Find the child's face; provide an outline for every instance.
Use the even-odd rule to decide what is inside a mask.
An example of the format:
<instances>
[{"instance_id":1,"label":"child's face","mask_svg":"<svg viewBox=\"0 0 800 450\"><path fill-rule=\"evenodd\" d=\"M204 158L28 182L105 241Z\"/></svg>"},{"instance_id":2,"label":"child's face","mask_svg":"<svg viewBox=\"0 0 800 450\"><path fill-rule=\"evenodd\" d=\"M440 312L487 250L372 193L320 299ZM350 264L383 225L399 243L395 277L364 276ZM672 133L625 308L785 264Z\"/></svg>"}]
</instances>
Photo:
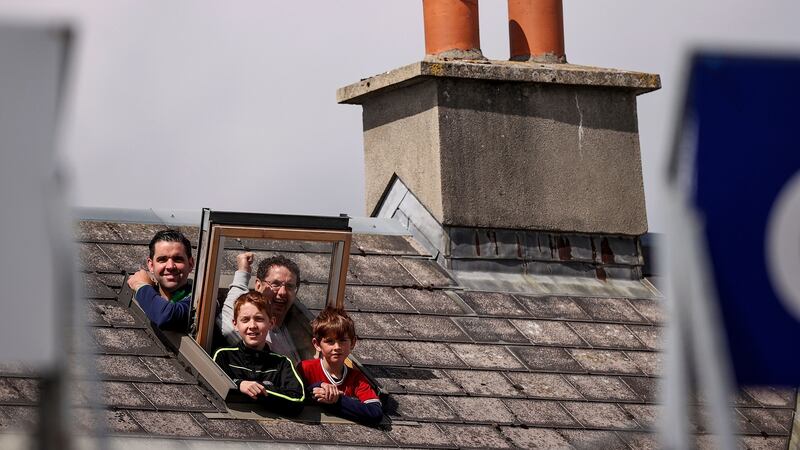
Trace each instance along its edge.
<instances>
[{"instance_id":1,"label":"child's face","mask_svg":"<svg viewBox=\"0 0 800 450\"><path fill-rule=\"evenodd\" d=\"M349 356L355 342L344 336L340 339L332 335L328 335L319 340L315 338L310 341L312 343L317 351L322 353L322 357L332 366L337 366L344 363L344 360Z\"/></svg>"},{"instance_id":2,"label":"child's face","mask_svg":"<svg viewBox=\"0 0 800 450\"><path fill-rule=\"evenodd\" d=\"M272 327L272 321L265 311L259 309L253 303L245 303L240 306L238 314L233 323L246 346L251 348L262 349L264 348L268 332Z\"/></svg>"}]
</instances>

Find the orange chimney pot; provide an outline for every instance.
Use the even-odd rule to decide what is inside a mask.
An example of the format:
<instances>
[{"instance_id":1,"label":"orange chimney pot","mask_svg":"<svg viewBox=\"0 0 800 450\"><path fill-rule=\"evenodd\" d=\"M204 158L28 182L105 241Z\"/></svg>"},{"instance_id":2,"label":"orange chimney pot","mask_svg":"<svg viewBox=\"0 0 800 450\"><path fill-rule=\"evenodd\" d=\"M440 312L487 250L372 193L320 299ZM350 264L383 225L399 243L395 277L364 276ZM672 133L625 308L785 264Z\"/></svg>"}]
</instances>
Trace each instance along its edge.
<instances>
[{"instance_id":1,"label":"orange chimney pot","mask_svg":"<svg viewBox=\"0 0 800 450\"><path fill-rule=\"evenodd\" d=\"M510 60L532 60L542 62L566 62L564 46L563 8L562 0L508 0L508 9L510 52Z\"/></svg>"},{"instance_id":2,"label":"orange chimney pot","mask_svg":"<svg viewBox=\"0 0 800 450\"><path fill-rule=\"evenodd\" d=\"M473 58L482 58L480 51L478 0L423 0L424 25L426 54L434 56L438 55L445 56L452 54L456 58L468 59Z\"/></svg>"}]
</instances>

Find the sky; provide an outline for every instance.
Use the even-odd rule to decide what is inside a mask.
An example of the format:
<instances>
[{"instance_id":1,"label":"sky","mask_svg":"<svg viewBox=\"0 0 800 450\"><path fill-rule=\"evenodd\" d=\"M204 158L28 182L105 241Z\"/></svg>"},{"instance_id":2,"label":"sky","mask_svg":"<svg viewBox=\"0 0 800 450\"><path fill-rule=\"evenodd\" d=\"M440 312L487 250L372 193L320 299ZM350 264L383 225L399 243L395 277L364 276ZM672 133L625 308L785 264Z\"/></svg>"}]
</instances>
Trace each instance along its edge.
<instances>
[{"instance_id":1,"label":"sky","mask_svg":"<svg viewBox=\"0 0 800 450\"><path fill-rule=\"evenodd\" d=\"M226 210L280 213L365 216L363 145L360 106L335 104L336 89L372 75L417 61L425 57L421 0L247 1L226 2L203 0L84 0L62 1L0 0L0 19L69 20L79 32L59 154L71 181L71 197L78 206L199 210L203 207ZM696 47L800 53L800 37L795 23L800 14L800 3L795 0L723 0L651 2L636 0L564 0L566 54L569 63L660 73L663 89L637 98L645 192L650 231L664 231L665 164L671 147L687 56ZM501 60L509 58L506 1L484 0L480 4L481 46L485 57Z\"/></svg>"}]
</instances>

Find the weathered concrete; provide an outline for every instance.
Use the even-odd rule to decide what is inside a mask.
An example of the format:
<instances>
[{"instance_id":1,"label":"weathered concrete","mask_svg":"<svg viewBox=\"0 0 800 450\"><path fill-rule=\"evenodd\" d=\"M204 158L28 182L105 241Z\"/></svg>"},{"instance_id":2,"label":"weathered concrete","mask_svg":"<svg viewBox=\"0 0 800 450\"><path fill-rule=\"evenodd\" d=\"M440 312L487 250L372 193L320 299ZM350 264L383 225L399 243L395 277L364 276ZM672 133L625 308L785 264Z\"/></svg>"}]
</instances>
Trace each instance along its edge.
<instances>
[{"instance_id":1,"label":"weathered concrete","mask_svg":"<svg viewBox=\"0 0 800 450\"><path fill-rule=\"evenodd\" d=\"M338 90L339 102L363 104L368 214L376 209L393 176L397 174L442 225L636 235L647 231L636 114L636 95L660 87L657 75L573 66L507 62L475 63L422 61Z\"/></svg>"}]
</instances>

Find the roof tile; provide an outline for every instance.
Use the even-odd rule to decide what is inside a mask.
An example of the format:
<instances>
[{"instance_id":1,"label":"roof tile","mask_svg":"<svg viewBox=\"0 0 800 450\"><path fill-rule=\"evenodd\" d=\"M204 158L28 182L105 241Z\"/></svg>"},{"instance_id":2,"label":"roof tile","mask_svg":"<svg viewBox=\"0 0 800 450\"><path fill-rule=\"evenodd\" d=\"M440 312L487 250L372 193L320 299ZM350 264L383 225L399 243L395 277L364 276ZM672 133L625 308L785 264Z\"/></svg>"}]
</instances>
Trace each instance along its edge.
<instances>
[{"instance_id":1,"label":"roof tile","mask_svg":"<svg viewBox=\"0 0 800 450\"><path fill-rule=\"evenodd\" d=\"M657 326L635 325L628 325L628 327L650 350L663 351L664 345L663 328Z\"/></svg>"},{"instance_id":2,"label":"roof tile","mask_svg":"<svg viewBox=\"0 0 800 450\"><path fill-rule=\"evenodd\" d=\"M564 349L551 347L512 347L511 350L529 369L536 371L561 372L564 373L581 373L586 371L580 364L567 353Z\"/></svg>"},{"instance_id":3,"label":"roof tile","mask_svg":"<svg viewBox=\"0 0 800 450\"><path fill-rule=\"evenodd\" d=\"M593 428L633 429L640 428L636 421L628 414L615 404L607 403L571 402L564 402L563 405L579 422L585 426Z\"/></svg>"},{"instance_id":4,"label":"roof tile","mask_svg":"<svg viewBox=\"0 0 800 450\"><path fill-rule=\"evenodd\" d=\"M643 374L638 364L624 353L619 351L605 350L572 349L567 352L574 358L584 367L590 372L595 373L624 374Z\"/></svg>"},{"instance_id":5,"label":"roof tile","mask_svg":"<svg viewBox=\"0 0 800 450\"><path fill-rule=\"evenodd\" d=\"M141 433L144 431L135 421L128 412L120 410L115 411L107 410L94 410L86 408L74 408L69 411L73 416L79 431L83 433L90 433L95 434L102 430L107 430L115 434L122 433Z\"/></svg>"},{"instance_id":6,"label":"roof tile","mask_svg":"<svg viewBox=\"0 0 800 450\"><path fill-rule=\"evenodd\" d=\"M590 400L621 401L635 401L640 400L639 396L633 391L621 380L617 377L582 375L565 375L566 379L575 386L582 395Z\"/></svg>"},{"instance_id":7,"label":"roof tile","mask_svg":"<svg viewBox=\"0 0 800 450\"><path fill-rule=\"evenodd\" d=\"M83 294L86 298L115 299L117 296L116 292L111 289L105 284L101 278L94 274L81 273Z\"/></svg>"},{"instance_id":8,"label":"roof tile","mask_svg":"<svg viewBox=\"0 0 800 450\"><path fill-rule=\"evenodd\" d=\"M28 431L32 430L38 421L38 408L31 406L0 406L0 431Z\"/></svg>"},{"instance_id":9,"label":"roof tile","mask_svg":"<svg viewBox=\"0 0 800 450\"><path fill-rule=\"evenodd\" d=\"M197 384L196 379L183 367L177 362L171 358L149 357L140 357L144 363L162 382Z\"/></svg>"},{"instance_id":10,"label":"roof tile","mask_svg":"<svg viewBox=\"0 0 800 450\"><path fill-rule=\"evenodd\" d=\"M383 376L397 383L404 391L412 393L445 394L463 394L462 389L447 376L443 371L434 369L406 368L398 368L386 367L381 369Z\"/></svg>"},{"instance_id":11,"label":"roof tile","mask_svg":"<svg viewBox=\"0 0 800 450\"><path fill-rule=\"evenodd\" d=\"M526 424L531 425L549 427L573 427L579 425L558 402L553 401L508 399L504 401L507 406L516 416L521 421Z\"/></svg>"},{"instance_id":12,"label":"roof tile","mask_svg":"<svg viewBox=\"0 0 800 450\"><path fill-rule=\"evenodd\" d=\"M163 350L155 344L155 343L145 331L137 329L120 329L96 328L92 330L92 334L97 344L101 350L108 353L121 354L152 355L164 355Z\"/></svg>"},{"instance_id":13,"label":"roof tile","mask_svg":"<svg viewBox=\"0 0 800 450\"><path fill-rule=\"evenodd\" d=\"M697 429L698 431L703 432L713 431L712 415L711 408L708 406L702 405L695 408L695 414L690 421ZM745 417L734 412L732 415L736 432L744 434L757 434L760 432L753 423Z\"/></svg>"},{"instance_id":14,"label":"roof tile","mask_svg":"<svg viewBox=\"0 0 800 450\"><path fill-rule=\"evenodd\" d=\"M286 441L315 442L328 443L333 442L333 438L329 432L321 426L314 424L310 424L282 419L275 420L266 420L258 422L275 440Z\"/></svg>"},{"instance_id":15,"label":"roof tile","mask_svg":"<svg viewBox=\"0 0 800 450\"><path fill-rule=\"evenodd\" d=\"M435 424L429 423L419 423L417 424L392 424L391 428L388 433L389 437L400 445L409 446L429 447L434 446L445 446L452 445L450 440L447 437Z\"/></svg>"},{"instance_id":16,"label":"roof tile","mask_svg":"<svg viewBox=\"0 0 800 450\"><path fill-rule=\"evenodd\" d=\"M534 448L548 449L565 448L570 446L563 436L554 430L548 429L532 428L510 427L502 427L501 431L516 447L533 449Z\"/></svg>"},{"instance_id":17,"label":"roof tile","mask_svg":"<svg viewBox=\"0 0 800 450\"><path fill-rule=\"evenodd\" d=\"M447 436L449 441L460 448L511 448L511 443L500 434L497 428L484 425L465 425L443 424L439 426Z\"/></svg>"},{"instance_id":18,"label":"roof tile","mask_svg":"<svg viewBox=\"0 0 800 450\"><path fill-rule=\"evenodd\" d=\"M625 443L613 432L607 431L581 430L561 430L560 432L573 447L580 449L626 450L629 450Z\"/></svg>"},{"instance_id":19,"label":"roof tile","mask_svg":"<svg viewBox=\"0 0 800 450\"><path fill-rule=\"evenodd\" d=\"M387 235L361 234L354 234L352 237L352 246L351 251L356 251L366 253L382 254L401 255L419 255L423 254L413 244L413 239L407 236Z\"/></svg>"},{"instance_id":20,"label":"roof tile","mask_svg":"<svg viewBox=\"0 0 800 450\"><path fill-rule=\"evenodd\" d=\"M788 434L792 429L792 425L793 415L791 410L783 409L785 410L772 409L774 410L759 408L737 408L737 411L762 432L772 435L779 434Z\"/></svg>"},{"instance_id":21,"label":"roof tile","mask_svg":"<svg viewBox=\"0 0 800 450\"><path fill-rule=\"evenodd\" d=\"M419 395L393 395L390 399L385 408L385 413L391 417L402 420L445 421L451 421L457 418L456 414L437 396Z\"/></svg>"},{"instance_id":22,"label":"roof tile","mask_svg":"<svg viewBox=\"0 0 800 450\"><path fill-rule=\"evenodd\" d=\"M324 308L327 298L327 284L310 283L312 284L302 284L299 289L296 301L309 309L313 309L320 310ZM346 304L346 309L351 310L355 310Z\"/></svg>"},{"instance_id":23,"label":"roof tile","mask_svg":"<svg viewBox=\"0 0 800 450\"><path fill-rule=\"evenodd\" d=\"M37 375L34 369L18 361L0 361L0 376L17 376L36 377Z\"/></svg>"},{"instance_id":24,"label":"roof tile","mask_svg":"<svg viewBox=\"0 0 800 450\"><path fill-rule=\"evenodd\" d=\"M19 378L0 378L0 403L5 404L27 404L32 405L36 403L38 399L38 383L34 380Z\"/></svg>"},{"instance_id":25,"label":"roof tile","mask_svg":"<svg viewBox=\"0 0 800 450\"><path fill-rule=\"evenodd\" d=\"M178 410L201 411L208 411L213 412L217 410L196 386L148 383L139 383L135 385L159 410Z\"/></svg>"},{"instance_id":26,"label":"roof tile","mask_svg":"<svg viewBox=\"0 0 800 450\"><path fill-rule=\"evenodd\" d=\"M650 352L640 352L626 351L627 356L632 360L641 371L650 376L658 376L663 374L662 362L662 354Z\"/></svg>"},{"instance_id":27,"label":"roof tile","mask_svg":"<svg viewBox=\"0 0 800 450\"><path fill-rule=\"evenodd\" d=\"M788 439L779 437L751 436L744 436L741 440L748 450L782 450L787 449L789 444Z\"/></svg>"},{"instance_id":28,"label":"roof tile","mask_svg":"<svg viewBox=\"0 0 800 450\"><path fill-rule=\"evenodd\" d=\"M379 366L365 366L364 368L376 381L384 390L393 393L401 393L405 392L405 388L396 380L393 374L393 370L388 369L395 369L395 368Z\"/></svg>"},{"instance_id":29,"label":"roof tile","mask_svg":"<svg viewBox=\"0 0 800 450\"><path fill-rule=\"evenodd\" d=\"M500 372L471 370L448 370L447 374L470 395L486 395L508 397L524 397L524 393L519 389L515 388Z\"/></svg>"},{"instance_id":30,"label":"roof tile","mask_svg":"<svg viewBox=\"0 0 800 450\"><path fill-rule=\"evenodd\" d=\"M106 355L97 355L95 365L99 375L102 379L118 381L159 381L158 377L136 356Z\"/></svg>"},{"instance_id":31,"label":"roof tile","mask_svg":"<svg viewBox=\"0 0 800 450\"><path fill-rule=\"evenodd\" d=\"M409 364L403 358L391 345L388 341L381 341L364 339L358 341L358 345L354 347L353 354L361 364L384 365L399 365L404 366Z\"/></svg>"},{"instance_id":32,"label":"roof tile","mask_svg":"<svg viewBox=\"0 0 800 450\"><path fill-rule=\"evenodd\" d=\"M363 256L353 255L350 259L349 272L353 274L358 281L365 284L373 284L397 286L409 286L418 285L415 280L398 262L394 257L388 256Z\"/></svg>"},{"instance_id":33,"label":"roof tile","mask_svg":"<svg viewBox=\"0 0 800 450\"><path fill-rule=\"evenodd\" d=\"M397 290L406 300L410 304L419 312L425 314L459 315L463 315L465 312L460 302L451 297L444 290L422 289L410 289L402 288Z\"/></svg>"},{"instance_id":34,"label":"roof tile","mask_svg":"<svg viewBox=\"0 0 800 450\"><path fill-rule=\"evenodd\" d=\"M123 307L116 301L110 301L94 300L89 302L87 309L89 309L104 322L110 325L119 326L142 326L144 324L135 318L127 307Z\"/></svg>"},{"instance_id":35,"label":"roof tile","mask_svg":"<svg viewBox=\"0 0 800 450\"><path fill-rule=\"evenodd\" d=\"M507 319L463 317L452 319L457 323L468 333L471 338L477 342L495 342L518 343L529 343L528 339L519 332Z\"/></svg>"},{"instance_id":36,"label":"roof tile","mask_svg":"<svg viewBox=\"0 0 800 450\"><path fill-rule=\"evenodd\" d=\"M465 422L499 424L510 424L515 422L515 417L506 407L500 399L492 398L468 397L447 397L445 400L450 406Z\"/></svg>"},{"instance_id":37,"label":"roof tile","mask_svg":"<svg viewBox=\"0 0 800 450\"><path fill-rule=\"evenodd\" d=\"M520 372L509 372L507 375L511 381L530 397L539 398L568 399L582 399L582 395L559 374L547 374Z\"/></svg>"},{"instance_id":38,"label":"roof tile","mask_svg":"<svg viewBox=\"0 0 800 450\"><path fill-rule=\"evenodd\" d=\"M418 339L425 340L432 340L454 342L469 342L470 339L450 318L438 316L416 315L397 315L396 318L401 325Z\"/></svg>"},{"instance_id":39,"label":"roof tile","mask_svg":"<svg viewBox=\"0 0 800 450\"><path fill-rule=\"evenodd\" d=\"M661 445L656 434L651 433L627 431L628 432L617 432L617 434L631 449L638 450L656 450L661 448Z\"/></svg>"},{"instance_id":40,"label":"roof tile","mask_svg":"<svg viewBox=\"0 0 800 450\"><path fill-rule=\"evenodd\" d=\"M394 343L394 347L415 367L459 368L465 367L464 362L444 343L398 341Z\"/></svg>"},{"instance_id":41,"label":"roof tile","mask_svg":"<svg viewBox=\"0 0 800 450\"><path fill-rule=\"evenodd\" d=\"M631 404L619 405L634 418L639 423L641 427L651 430L655 430L657 426L657 421L659 417L663 417L663 406L655 405Z\"/></svg>"},{"instance_id":42,"label":"roof tile","mask_svg":"<svg viewBox=\"0 0 800 450\"><path fill-rule=\"evenodd\" d=\"M376 311L384 313L393 312L414 312L414 308L409 305L392 287L359 286L347 285L345 293L345 299L355 308L361 311Z\"/></svg>"},{"instance_id":43,"label":"roof tile","mask_svg":"<svg viewBox=\"0 0 800 450\"><path fill-rule=\"evenodd\" d=\"M632 306L627 299L621 298L575 298L575 300L582 309L587 312L593 319L612 322L621 322L648 323Z\"/></svg>"},{"instance_id":44,"label":"roof tile","mask_svg":"<svg viewBox=\"0 0 800 450\"><path fill-rule=\"evenodd\" d=\"M209 419L202 414L196 413L192 415L197 422L213 437L219 439L248 440L252 441L271 440L271 436L261 427L257 421L248 420Z\"/></svg>"},{"instance_id":45,"label":"roof tile","mask_svg":"<svg viewBox=\"0 0 800 450\"><path fill-rule=\"evenodd\" d=\"M388 314L366 313L351 313L349 314L355 323L358 336L363 337L403 338L410 338L411 334L401 326L395 318Z\"/></svg>"},{"instance_id":46,"label":"roof tile","mask_svg":"<svg viewBox=\"0 0 800 450\"><path fill-rule=\"evenodd\" d=\"M385 432L377 429L355 424L323 424L323 426L334 438L339 443L375 446L392 446L394 443Z\"/></svg>"},{"instance_id":47,"label":"roof tile","mask_svg":"<svg viewBox=\"0 0 800 450\"><path fill-rule=\"evenodd\" d=\"M480 315L526 317L529 313L515 300L513 296L507 294L487 292L469 292L465 291L458 294L476 313Z\"/></svg>"},{"instance_id":48,"label":"roof tile","mask_svg":"<svg viewBox=\"0 0 800 450\"><path fill-rule=\"evenodd\" d=\"M118 290L122 285L125 279L125 276L121 274L96 274L97 277L100 281L113 290L114 290L115 294L118 294Z\"/></svg>"},{"instance_id":49,"label":"roof tile","mask_svg":"<svg viewBox=\"0 0 800 450\"><path fill-rule=\"evenodd\" d=\"M102 244L98 244L101 250L113 260L116 266L123 270L130 272L136 271L143 267L146 263L148 252L148 247L141 245Z\"/></svg>"},{"instance_id":50,"label":"roof tile","mask_svg":"<svg viewBox=\"0 0 800 450\"><path fill-rule=\"evenodd\" d=\"M156 233L167 228L165 225L155 224L127 223L108 223L109 227L125 241L136 241L149 242Z\"/></svg>"},{"instance_id":51,"label":"roof tile","mask_svg":"<svg viewBox=\"0 0 800 450\"><path fill-rule=\"evenodd\" d=\"M327 283L330 275L330 255L324 254L298 253L287 253L284 255L291 259L299 266L300 272L300 277L302 281L316 282L323 283Z\"/></svg>"},{"instance_id":52,"label":"roof tile","mask_svg":"<svg viewBox=\"0 0 800 450\"><path fill-rule=\"evenodd\" d=\"M645 347L625 325L597 323L585 323L573 322L568 325L587 342L594 347L618 348L627 349L644 349Z\"/></svg>"},{"instance_id":53,"label":"roof tile","mask_svg":"<svg viewBox=\"0 0 800 450\"><path fill-rule=\"evenodd\" d=\"M90 221L79 221L75 223L74 234L77 240L82 241L92 240L101 241L114 241L121 238L114 232L110 222Z\"/></svg>"},{"instance_id":54,"label":"roof tile","mask_svg":"<svg viewBox=\"0 0 800 450\"><path fill-rule=\"evenodd\" d=\"M193 418L189 413L169 412L143 411L131 411L132 416L148 433L158 435L188 437L209 437L206 432Z\"/></svg>"},{"instance_id":55,"label":"roof tile","mask_svg":"<svg viewBox=\"0 0 800 450\"><path fill-rule=\"evenodd\" d=\"M656 402L659 398L659 379L655 378L629 376L625 376L620 378L641 398L645 401L651 403Z\"/></svg>"},{"instance_id":56,"label":"roof tile","mask_svg":"<svg viewBox=\"0 0 800 450\"><path fill-rule=\"evenodd\" d=\"M408 270L417 281L419 285L427 287L432 286L442 287L451 286L455 284L452 280L436 262L430 259L402 257L398 257L397 260L406 270Z\"/></svg>"},{"instance_id":57,"label":"roof tile","mask_svg":"<svg viewBox=\"0 0 800 450\"><path fill-rule=\"evenodd\" d=\"M788 407L795 408L795 397L796 391L792 388L780 388L769 386L747 386L742 388L743 390L761 404L765 406Z\"/></svg>"},{"instance_id":58,"label":"roof tile","mask_svg":"<svg viewBox=\"0 0 800 450\"><path fill-rule=\"evenodd\" d=\"M78 251L80 259L80 265L82 269L91 271L104 272L115 272L119 273L121 270L119 266L107 255L103 252L97 244L78 244Z\"/></svg>"},{"instance_id":59,"label":"roof tile","mask_svg":"<svg viewBox=\"0 0 800 450\"><path fill-rule=\"evenodd\" d=\"M666 322L666 316L663 299L629 299L629 301L640 314L646 318L652 323L658 324L662 324Z\"/></svg>"},{"instance_id":60,"label":"roof tile","mask_svg":"<svg viewBox=\"0 0 800 450\"><path fill-rule=\"evenodd\" d=\"M512 320L511 322L531 341L536 344L558 345L571 346L585 346L586 344L581 338L564 323L555 321L533 320Z\"/></svg>"},{"instance_id":61,"label":"roof tile","mask_svg":"<svg viewBox=\"0 0 800 450\"><path fill-rule=\"evenodd\" d=\"M80 391L83 393L80 405L89 405L89 400L86 396L86 390L91 389L101 389L101 396L103 404L113 407L124 407L142 409L153 409L153 405L135 388L133 384L124 382L102 382L99 386L95 383L81 383Z\"/></svg>"},{"instance_id":62,"label":"roof tile","mask_svg":"<svg viewBox=\"0 0 800 450\"><path fill-rule=\"evenodd\" d=\"M487 368L496 369L500 368L507 369L524 369L524 367L505 347L473 344L449 344L450 348L468 365L475 368Z\"/></svg>"},{"instance_id":63,"label":"roof tile","mask_svg":"<svg viewBox=\"0 0 800 450\"><path fill-rule=\"evenodd\" d=\"M529 310L534 317L548 319L567 319L588 320L590 317L586 312L582 310L572 298L566 297L548 296L540 297L516 295L517 299Z\"/></svg>"}]
</instances>

